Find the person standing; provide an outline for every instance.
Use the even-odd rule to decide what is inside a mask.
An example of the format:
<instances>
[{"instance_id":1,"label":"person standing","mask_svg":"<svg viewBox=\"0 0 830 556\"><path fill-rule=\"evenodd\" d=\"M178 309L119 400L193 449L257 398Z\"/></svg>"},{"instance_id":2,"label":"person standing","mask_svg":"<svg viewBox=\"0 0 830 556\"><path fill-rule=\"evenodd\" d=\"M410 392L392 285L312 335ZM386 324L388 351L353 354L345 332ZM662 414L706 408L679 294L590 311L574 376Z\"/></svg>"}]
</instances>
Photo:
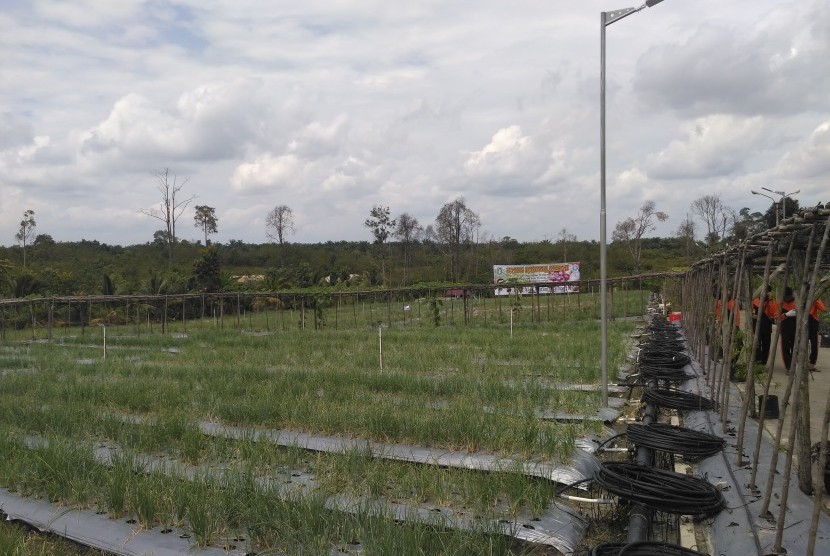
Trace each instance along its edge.
<instances>
[{"instance_id":1,"label":"person standing","mask_svg":"<svg viewBox=\"0 0 830 556\"><path fill-rule=\"evenodd\" d=\"M819 344L819 339L818 335L819 329L819 314L827 310L825 305L821 299L816 299L812 305L809 312L808 327L808 340L810 344L809 361L809 370L813 371L817 371L816 367Z\"/></svg>"},{"instance_id":2,"label":"person standing","mask_svg":"<svg viewBox=\"0 0 830 556\"><path fill-rule=\"evenodd\" d=\"M780 332L782 357L787 374L790 372L795 341L796 324L796 304L792 288L786 287L784 291L780 313L780 317L779 326L782 328Z\"/></svg>"},{"instance_id":3,"label":"person standing","mask_svg":"<svg viewBox=\"0 0 830 556\"><path fill-rule=\"evenodd\" d=\"M764 365L768 362L771 346L772 325L778 314L778 305L772 297L772 288L767 286L762 304L760 296L752 300L753 327L759 318L761 319L760 328L755 361Z\"/></svg>"}]
</instances>

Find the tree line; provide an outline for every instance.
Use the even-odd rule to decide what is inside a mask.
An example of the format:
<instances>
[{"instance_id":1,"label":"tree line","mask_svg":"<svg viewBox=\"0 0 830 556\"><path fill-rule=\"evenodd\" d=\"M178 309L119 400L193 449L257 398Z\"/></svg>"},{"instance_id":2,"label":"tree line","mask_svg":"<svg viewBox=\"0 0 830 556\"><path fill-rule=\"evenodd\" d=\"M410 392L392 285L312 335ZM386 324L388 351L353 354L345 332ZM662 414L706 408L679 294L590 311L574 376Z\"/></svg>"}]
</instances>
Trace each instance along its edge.
<instances>
[{"instance_id":1,"label":"tree line","mask_svg":"<svg viewBox=\"0 0 830 556\"><path fill-rule=\"evenodd\" d=\"M492 282L492 265L581 261L581 275L587 279L599 277L597 241L581 241L564 227L554 239L521 243L507 236L499 238L481 233L481 219L462 196L442 205L434 221L425 225L407 211L393 217L390 207L378 203L370 208L364 224L372 241L311 243L292 243L288 240L294 232L294 210L286 204L278 204L265 215L265 233L273 243L249 244L233 239L224 244L212 242L209 236L218 233L219 219L213 206L194 205L192 223L205 239L194 242L178 239L177 223L195 197L182 193L187 182L166 169L153 173L161 199L157 207L139 210L164 225L146 244L123 247L103 244L96 241L56 242L47 234L36 235L35 211L25 210L16 235L17 247L0 247L0 295L14 297L37 295L90 295L100 293L180 293L322 287L403 287L418 284ZM670 218L651 201L645 202L636 215L621 220L614 228L608 253L609 271L613 276L682 268L709 251L775 225L778 207L774 203L766 213L735 210L725 205L717 194L695 200L672 238L648 238L658 223ZM707 229L702 241L697 240L697 223L690 215L695 214ZM787 197L787 209L792 215L798 208L798 202Z\"/></svg>"}]
</instances>

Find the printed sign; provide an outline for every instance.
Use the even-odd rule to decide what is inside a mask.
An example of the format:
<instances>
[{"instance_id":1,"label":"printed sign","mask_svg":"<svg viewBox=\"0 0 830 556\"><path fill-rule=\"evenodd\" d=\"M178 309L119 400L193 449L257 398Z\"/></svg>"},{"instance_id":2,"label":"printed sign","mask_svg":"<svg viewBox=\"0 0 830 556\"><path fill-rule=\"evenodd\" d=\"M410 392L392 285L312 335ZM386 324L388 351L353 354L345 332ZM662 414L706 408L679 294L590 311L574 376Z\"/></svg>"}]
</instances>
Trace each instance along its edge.
<instances>
[{"instance_id":1,"label":"printed sign","mask_svg":"<svg viewBox=\"0 0 830 556\"><path fill-rule=\"evenodd\" d=\"M515 289L508 284L547 283L575 282L580 280L580 262L569 262L565 263L548 263L528 265L493 265L494 283L505 286L496 287L495 295L506 296L515 293ZM552 293L572 293L578 291L578 286L570 284L556 286L539 286L539 293L547 294ZM526 294L534 293L535 288L531 286L523 286L521 293Z\"/></svg>"}]
</instances>

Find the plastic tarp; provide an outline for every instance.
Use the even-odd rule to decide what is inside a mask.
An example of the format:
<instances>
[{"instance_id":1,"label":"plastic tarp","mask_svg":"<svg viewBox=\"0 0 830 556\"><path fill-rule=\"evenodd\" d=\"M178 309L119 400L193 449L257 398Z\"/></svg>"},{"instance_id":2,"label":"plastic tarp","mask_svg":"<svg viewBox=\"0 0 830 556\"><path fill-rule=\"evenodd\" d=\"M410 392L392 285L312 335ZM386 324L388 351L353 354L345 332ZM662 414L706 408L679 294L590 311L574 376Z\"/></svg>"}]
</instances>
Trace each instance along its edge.
<instances>
[{"instance_id":1,"label":"plastic tarp","mask_svg":"<svg viewBox=\"0 0 830 556\"><path fill-rule=\"evenodd\" d=\"M362 439L333 436L317 436L295 431L280 429L252 429L202 421L199 425L201 431L206 435L237 439L247 439L258 442L269 442L279 446L296 447L321 452L342 453L358 449L369 449L374 457L415 463L484 471L501 471L520 472L529 476L535 476L562 484L571 484L592 477L599 468L599 461L587 451L577 448L571 462L567 464L557 464L545 461L532 461L502 457L498 455L477 452L453 451L400 444L392 444L373 442Z\"/></svg>"},{"instance_id":2,"label":"plastic tarp","mask_svg":"<svg viewBox=\"0 0 830 556\"><path fill-rule=\"evenodd\" d=\"M711 521L710 532L713 554L771 554L775 543L776 528L774 524L759 515L763 500L761 492L752 492L748 487L751 476L751 463L736 467L737 451L736 436L722 436L723 426L718 414L711 411L689 411L684 413L683 423L686 427L723 437L726 442L723 452L699 462L697 473L706 476L710 482L722 486L722 493L730 510L722 512ZM782 546L790 554L805 554L812 516L813 499L800 491L797 480L791 480L788 496L786 521ZM765 488L774 447L772 439L765 431L762 436L756 483L759 488ZM742 397L735 384L730 383L730 403L727 414L727 426L736 430L740 421ZM757 421L751 418L746 420L744 446L744 462L754 453L758 430ZM830 546L830 518L822 511L817 530L817 554L826 554L821 548ZM682 389L705 396L711 396L702 377L685 382ZM776 519L780 513L779 497L773 492L769 509ZM776 486L781 489L784 466L784 456L778 458ZM701 374L699 362L692 361L693 370Z\"/></svg>"},{"instance_id":3,"label":"plastic tarp","mask_svg":"<svg viewBox=\"0 0 830 556\"><path fill-rule=\"evenodd\" d=\"M47 531L69 539L78 543L123 556L208 556L245 555L243 550L229 550L213 547L198 548L192 545L187 538L180 538L181 531L175 530L166 534L161 532L161 528L146 530L122 520L112 519L89 510L70 509L52 504L45 500L22 498L4 489L0 489L0 508L10 519L22 521L42 531Z\"/></svg>"},{"instance_id":4,"label":"plastic tarp","mask_svg":"<svg viewBox=\"0 0 830 556\"><path fill-rule=\"evenodd\" d=\"M348 513L389 517L401 521L411 521L476 532L487 531L507 535L530 542L551 546L564 553L573 552L587 530L587 521L570 511L554 504L539 515L532 515L524 511L518 515L483 520L460 509L422 504L416 505L399 503L384 499L343 495L327 497L325 505L328 509ZM228 470L219 465L191 465L171 459L140 454L132 456L133 467L138 472L156 472L170 474L191 480L197 477L221 482ZM253 477L255 482L264 492L273 493L286 500L293 500L298 493L309 491L315 487L316 478L309 473L284 470L270 476ZM118 447L99 444L94 449L95 458L105 464L111 464L122 452ZM46 445L45 439L34 437L28 440L29 446ZM160 552L147 552L151 554L163 554ZM114 537L110 541L118 540Z\"/></svg>"}]
</instances>

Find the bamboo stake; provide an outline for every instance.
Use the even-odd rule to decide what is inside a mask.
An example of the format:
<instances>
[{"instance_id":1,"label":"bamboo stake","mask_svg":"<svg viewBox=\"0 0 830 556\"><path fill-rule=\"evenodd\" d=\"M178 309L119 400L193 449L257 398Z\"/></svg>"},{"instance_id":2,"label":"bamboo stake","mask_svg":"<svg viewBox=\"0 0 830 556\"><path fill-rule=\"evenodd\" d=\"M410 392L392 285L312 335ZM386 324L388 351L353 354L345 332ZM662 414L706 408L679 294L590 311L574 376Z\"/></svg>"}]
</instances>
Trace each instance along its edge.
<instances>
[{"instance_id":1,"label":"bamboo stake","mask_svg":"<svg viewBox=\"0 0 830 556\"><path fill-rule=\"evenodd\" d=\"M742 410L737 439L736 466L743 466L743 445L747 418L750 413L750 408L755 408L754 391L756 357L759 341L760 331L764 314L763 314L767 299L767 289L775 243L770 240L765 263L764 272L759 299L759 304L749 361L749 367L745 382L745 390L746 394ZM750 301L750 315L752 310L752 305Z\"/></svg>"},{"instance_id":2,"label":"bamboo stake","mask_svg":"<svg viewBox=\"0 0 830 556\"><path fill-rule=\"evenodd\" d=\"M799 373L801 365L795 365L794 372L789 372L789 377L785 391L782 399L779 419L774 440L774 446L780 446L783 433L784 419L792 390L796 378L800 379ZM778 454L779 450L772 450L770 470L768 475L763 503L762 502L761 515L770 515L769 508L775 476L777 470ZM811 250L812 243L815 233L815 226L811 231L810 238L808 241L808 251ZM796 402L794 405L794 416L792 420L795 421L795 412L797 408L797 403L798 397L796 397ZM798 345L798 329L796 327L796 345ZM793 362L797 361L795 351L793 354ZM791 435L790 441L791 443L795 440ZM795 240L795 236L793 236L793 243ZM780 328L780 321L777 328Z\"/></svg>"},{"instance_id":3,"label":"bamboo stake","mask_svg":"<svg viewBox=\"0 0 830 556\"><path fill-rule=\"evenodd\" d=\"M798 414L801 398L800 396L796 396L793 406L793 414L790 425L790 446L785 459L785 472L781 495L779 516L776 526L776 538L774 548L775 552L781 552L782 546L784 526L793 458L795 450L791 448L795 439L796 427L798 423ZM803 304L803 309L796 317L801 321L796 333L796 339L803 349L806 349L807 340L806 336L810 298L817 285L819 268L830 236L830 225L825 224L824 232L821 243L817 251L811 279L809 283L805 282L801 288ZM800 383L801 376L804 371L803 351L795 362L795 382ZM808 273L810 259L809 255L813 237L816 231L816 225L812 227L805 258L804 278ZM807 453L807 460L800 459L800 467L806 469L806 473L800 474L800 478L809 476L811 462ZM809 449L809 426L803 435ZM802 332L803 339L799 338L799 332ZM806 398L807 403L810 398Z\"/></svg>"},{"instance_id":4,"label":"bamboo stake","mask_svg":"<svg viewBox=\"0 0 830 556\"><path fill-rule=\"evenodd\" d=\"M806 556L813 556L815 548L818 523L823 503L823 496L825 492L824 486L824 475L827 464L828 436L830 432L830 393L829 391L825 405L825 411L820 434L818 469L819 473L814 481L814 502Z\"/></svg>"}]
</instances>

